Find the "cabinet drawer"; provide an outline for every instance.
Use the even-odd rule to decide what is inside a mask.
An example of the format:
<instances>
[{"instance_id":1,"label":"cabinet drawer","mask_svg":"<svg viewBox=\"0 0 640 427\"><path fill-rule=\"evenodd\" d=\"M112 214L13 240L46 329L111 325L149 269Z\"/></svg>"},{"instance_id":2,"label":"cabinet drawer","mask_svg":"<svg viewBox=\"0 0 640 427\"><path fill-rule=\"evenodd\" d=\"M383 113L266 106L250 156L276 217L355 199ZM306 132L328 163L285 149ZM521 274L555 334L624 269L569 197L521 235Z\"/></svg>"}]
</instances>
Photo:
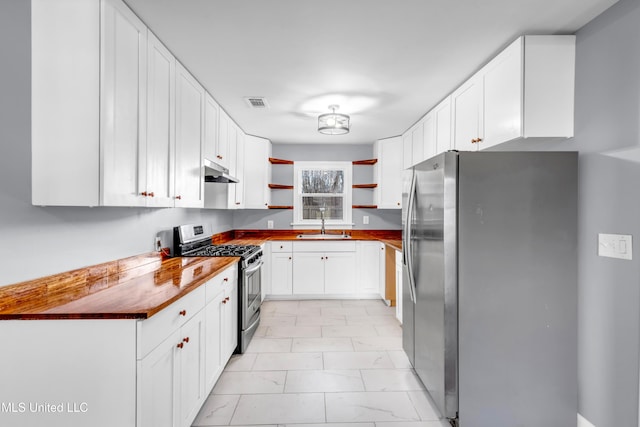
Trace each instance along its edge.
<instances>
[{"instance_id":1,"label":"cabinet drawer","mask_svg":"<svg viewBox=\"0 0 640 427\"><path fill-rule=\"evenodd\" d=\"M205 304L205 286L200 286L192 292L178 300L151 317L138 323L138 335L137 358L141 359L158 345L172 333L183 325L203 308Z\"/></svg>"},{"instance_id":2,"label":"cabinet drawer","mask_svg":"<svg viewBox=\"0 0 640 427\"><path fill-rule=\"evenodd\" d=\"M274 241L272 242L271 243L271 252L274 253L292 252L293 242L289 241Z\"/></svg>"},{"instance_id":3,"label":"cabinet drawer","mask_svg":"<svg viewBox=\"0 0 640 427\"><path fill-rule=\"evenodd\" d=\"M355 252L356 248L356 241L333 241L311 242L297 242L293 242L293 252Z\"/></svg>"},{"instance_id":4,"label":"cabinet drawer","mask_svg":"<svg viewBox=\"0 0 640 427\"><path fill-rule=\"evenodd\" d=\"M205 285L206 302L207 304L213 300L223 290L225 285L228 285L236 281L237 281L237 265L234 265L226 269L208 281Z\"/></svg>"}]
</instances>

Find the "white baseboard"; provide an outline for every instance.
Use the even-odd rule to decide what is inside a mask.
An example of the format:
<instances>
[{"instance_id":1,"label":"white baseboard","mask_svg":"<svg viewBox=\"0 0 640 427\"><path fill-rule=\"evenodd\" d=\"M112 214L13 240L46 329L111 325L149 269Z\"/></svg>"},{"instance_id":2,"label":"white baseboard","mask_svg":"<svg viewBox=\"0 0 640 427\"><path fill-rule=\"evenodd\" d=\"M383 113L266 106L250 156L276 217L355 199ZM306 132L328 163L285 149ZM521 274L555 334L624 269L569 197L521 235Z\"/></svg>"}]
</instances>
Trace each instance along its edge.
<instances>
[{"instance_id":1,"label":"white baseboard","mask_svg":"<svg viewBox=\"0 0 640 427\"><path fill-rule=\"evenodd\" d=\"M578 412L577 417L577 427L595 427L595 425L590 422L580 414Z\"/></svg>"}]
</instances>

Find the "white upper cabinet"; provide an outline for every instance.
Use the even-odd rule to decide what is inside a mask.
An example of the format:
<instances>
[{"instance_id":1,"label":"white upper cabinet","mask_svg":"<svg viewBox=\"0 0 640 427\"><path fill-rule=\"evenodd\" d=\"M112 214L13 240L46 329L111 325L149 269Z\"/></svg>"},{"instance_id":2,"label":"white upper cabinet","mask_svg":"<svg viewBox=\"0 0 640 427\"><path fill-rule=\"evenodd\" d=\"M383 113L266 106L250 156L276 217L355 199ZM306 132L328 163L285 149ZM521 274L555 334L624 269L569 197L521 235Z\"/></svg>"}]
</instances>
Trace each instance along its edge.
<instances>
[{"instance_id":1,"label":"white upper cabinet","mask_svg":"<svg viewBox=\"0 0 640 427\"><path fill-rule=\"evenodd\" d=\"M454 124L453 133L453 145L456 150L465 151L473 151L477 150L478 139L483 139L483 94L482 77L480 74L476 74L453 93L451 97L452 109L452 115Z\"/></svg>"},{"instance_id":2,"label":"white upper cabinet","mask_svg":"<svg viewBox=\"0 0 640 427\"><path fill-rule=\"evenodd\" d=\"M147 51L147 28L123 2L116 0L103 0L101 14L101 147L101 204L107 206L146 206L146 197L142 194L146 189L146 91L147 71L146 67Z\"/></svg>"},{"instance_id":3,"label":"white upper cabinet","mask_svg":"<svg viewBox=\"0 0 640 427\"><path fill-rule=\"evenodd\" d=\"M204 120L205 90L179 62L176 68L176 156L175 207L203 207L204 201L204 170L202 160L202 154L204 134Z\"/></svg>"},{"instance_id":4,"label":"white upper cabinet","mask_svg":"<svg viewBox=\"0 0 640 427\"><path fill-rule=\"evenodd\" d=\"M417 124L413 126L411 131L412 147L412 164L417 164L425 159L424 154L424 123L421 119Z\"/></svg>"},{"instance_id":5,"label":"white upper cabinet","mask_svg":"<svg viewBox=\"0 0 640 427\"><path fill-rule=\"evenodd\" d=\"M270 193L268 185L270 177L270 166L269 157L271 157L271 142L266 139L257 137L250 135L246 135L244 143L244 171L243 175L244 187L244 207L247 209L267 209L270 202Z\"/></svg>"},{"instance_id":6,"label":"white upper cabinet","mask_svg":"<svg viewBox=\"0 0 640 427\"><path fill-rule=\"evenodd\" d=\"M402 135L402 168L405 169L411 167L413 164L413 159L412 154L413 150L412 141L412 128Z\"/></svg>"},{"instance_id":7,"label":"white upper cabinet","mask_svg":"<svg viewBox=\"0 0 640 427\"><path fill-rule=\"evenodd\" d=\"M147 110L146 169L146 188L143 193L146 197L146 206L163 207L174 207L175 139L175 76L176 62L174 57L150 31L148 38Z\"/></svg>"},{"instance_id":8,"label":"white upper cabinet","mask_svg":"<svg viewBox=\"0 0 640 427\"><path fill-rule=\"evenodd\" d=\"M205 97L204 133L204 140L203 157L221 165L221 156L218 151L219 141L219 119L220 109L218 105L210 94L206 92Z\"/></svg>"},{"instance_id":9,"label":"white upper cabinet","mask_svg":"<svg viewBox=\"0 0 640 427\"><path fill-rule=\"evenodd\" d=\"M224 110L219 108L218 121L218 133L217 146L216 151L220 154L216 154L215 159L210 159L216 161L221 165L229 169L230 167L230 152L231 148L230 143L229 128L232 123L231 120Z\"/></svg>"},{"instance_id":10,"label":"white upper cabinet","mask_svg":"<svg viewBox=\"0 0 640 427\"><path fill-rule=\"evenodd\" d=\"M457 90L452 95L454 130L454 147L458 150L474 150L488 148L495 145L520 138L544 137L548 138L573 137L575 62L575 35L559 36L524 36L517 39Z\"/></svg>"},{"instance_id":11,"label":"white upper cabinet","mask_svg":"<svg viewBox=\"0 0 640 427\"><path fill-rule=\"evenodd\" d=\"M376 178L377 186L374 191L376 203L379 209L401 209L402 195L403 150L403 142L401 137L394 137L376 141L374 146L375 154L378 160L374 167L374 171Z\"/></svg>"},{"instance_id":12,"label":"white upper cabinet","mask_svg":"<svg viewBox=\"0 0 640 427\"><path fill-rule=\"evenodd\" d=\"M422 119L423 127L423 160L428 159L435 155L437 150L436 143L436 130L435 115L433 111L431 111Z\"/></svg>"},{"instance_id":13,"label":"white upper cabinet","mask_svg":"<svg viewBox=\"0 0 640 427\"><path fill-rule=\"evenodd\" d=\"M435 154L437 154L451 150L451 98L450 96L441 101L432 111L434 124L435 130L434 129L435 137Z\"/></svg>"},{"instance_id":14,"label":"white upper cabinet","mask_svg":"<svg viewBox=\"0 0 640 427\"><path fill-rule=\"evenodd\" d=\"M244 196L245 188L245 178L244 174L245 166L245 134L240 128L236 126L236 145L235 168L235 172L234 176L240 181L232 187L235 189L235 196L234 203L236 209L245 208Z\"/></svg>"}]
</instances>

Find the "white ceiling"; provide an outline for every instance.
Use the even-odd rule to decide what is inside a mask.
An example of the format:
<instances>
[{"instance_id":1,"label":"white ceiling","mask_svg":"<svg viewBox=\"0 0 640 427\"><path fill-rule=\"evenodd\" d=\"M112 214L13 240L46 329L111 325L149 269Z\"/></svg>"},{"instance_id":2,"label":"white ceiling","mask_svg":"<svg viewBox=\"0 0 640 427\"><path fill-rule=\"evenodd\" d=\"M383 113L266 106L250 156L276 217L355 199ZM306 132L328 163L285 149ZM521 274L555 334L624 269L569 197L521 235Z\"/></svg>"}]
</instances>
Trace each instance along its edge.
<instances>
[{"instance_id":1,"label":"white ceiling","mask_svg":"<svg viewBox=\"0 0 640 427\"><path fill-rule=\"evenodd\" d=\"M377 139L401 134L494 55L521 34L571 34L618 0L219 0L125 0L151 29L198 79L245 132L268 138L277 143L370 143ZM328 136L317 133L317 115L327 111L329 104L340 104L340 112L351 115L351 133L341 136ZM244 96L262 96L267 98L270 109L250 109L244 101Z\"/></svg>"}]
</instances>

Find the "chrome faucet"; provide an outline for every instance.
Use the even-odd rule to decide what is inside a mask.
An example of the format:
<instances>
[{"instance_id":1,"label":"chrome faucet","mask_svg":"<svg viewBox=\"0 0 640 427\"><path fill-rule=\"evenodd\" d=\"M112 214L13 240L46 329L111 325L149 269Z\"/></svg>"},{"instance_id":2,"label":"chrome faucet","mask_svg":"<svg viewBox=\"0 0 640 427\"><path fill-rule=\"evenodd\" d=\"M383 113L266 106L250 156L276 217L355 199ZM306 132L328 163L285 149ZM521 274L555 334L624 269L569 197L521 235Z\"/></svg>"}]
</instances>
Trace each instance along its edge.
<instances>
[{"instance_id":1,"label":"chrome faucet","mask_svg":"<svg viewBox=\"0 0 640 427\"><path fill-rule=\"evenodd\" d=\"M325 233L326 235L325 225L325 221L324 214L325 208L319 208L320 213L321 217L321 231L320 233L324 235Z\"/></svg>"}]
</instances>

